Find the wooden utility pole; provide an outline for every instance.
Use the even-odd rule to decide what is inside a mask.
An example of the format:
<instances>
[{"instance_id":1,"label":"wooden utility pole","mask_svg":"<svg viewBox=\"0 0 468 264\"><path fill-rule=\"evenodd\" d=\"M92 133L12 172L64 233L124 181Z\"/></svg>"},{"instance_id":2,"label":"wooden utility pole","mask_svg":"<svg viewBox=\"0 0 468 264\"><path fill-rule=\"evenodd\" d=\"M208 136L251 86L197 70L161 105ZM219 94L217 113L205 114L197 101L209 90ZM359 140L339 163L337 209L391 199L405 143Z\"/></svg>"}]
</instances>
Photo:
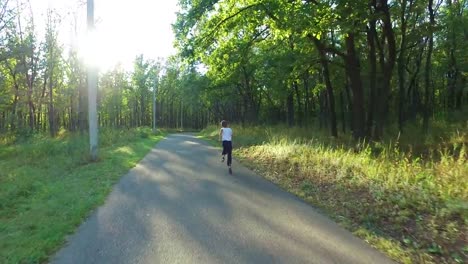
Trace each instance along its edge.
<instances>
[{"instance_id":1,"label":"wooden utility pole","mask_svg":"<svg viewBox=\"0 0 468 264\"><path fill-rule=\"evenodd\" d=\"M96 161L98 156L98 134L97 111L96 101L97 93L97 67L88 61L87 66L88 95L89 130L90 142L90 156L92 161ZM87 27L88 39L90 45L89 48L91 49L95 48L92 37L94 29L94 0L87 0Z\"/></svg>"},{"instance_id":2,"label":"wooden utility pole","mask_svg":"<svg viewBox=\"0 0 468 264\"><path fill-rule=\"evenodd\" d=\"M156 92L157 88L158 80L156 80L155 85L153 89L153 133L156 133Z\"/></svg>"}]
</instances>

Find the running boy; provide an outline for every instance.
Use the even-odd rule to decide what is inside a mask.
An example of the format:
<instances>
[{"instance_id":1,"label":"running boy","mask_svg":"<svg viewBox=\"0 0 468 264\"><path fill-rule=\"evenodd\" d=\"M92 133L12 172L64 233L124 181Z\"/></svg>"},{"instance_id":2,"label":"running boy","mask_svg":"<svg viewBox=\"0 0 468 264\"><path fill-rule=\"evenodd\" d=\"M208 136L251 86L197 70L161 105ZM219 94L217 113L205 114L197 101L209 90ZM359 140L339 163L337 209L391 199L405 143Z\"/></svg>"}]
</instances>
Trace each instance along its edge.
<instances>
[{"instance_id":1,"label":"running boy","mask_svg":"<svg viewBox=\"0 0 468 264\"><path fill-rule=\"evenodd\" d=\"M232 173L231 167L232 159L232 137L233 133L232 129L228 127L228 122L224 120L221 123L221 128L219 133L220 141L222 141L223 148L222 157L222 162L224 162L225 158L226 153L227 155L227 165L229 168L229 173Z\"/></svg>"}]
</instances>

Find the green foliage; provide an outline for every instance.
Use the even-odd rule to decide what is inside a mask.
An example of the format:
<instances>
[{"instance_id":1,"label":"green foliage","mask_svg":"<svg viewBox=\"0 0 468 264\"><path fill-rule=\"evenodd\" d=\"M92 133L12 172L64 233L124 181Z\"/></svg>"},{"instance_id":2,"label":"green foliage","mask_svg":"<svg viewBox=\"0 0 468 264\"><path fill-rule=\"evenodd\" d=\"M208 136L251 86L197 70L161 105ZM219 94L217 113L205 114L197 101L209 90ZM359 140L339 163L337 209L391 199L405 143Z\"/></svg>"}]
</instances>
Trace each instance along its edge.
<instances>
[{"instance_id":1,"label":"green foliage","mask_svg":"<svg viewBox=\"0 0 468 264\"><path fill-rule=\"evenodd\" d=\"M141 128L134 130L105 130L100 133L100 161L93 163L89 162L87 137L63 132L55 139L37 135L26 142L9 145L0 145L0 263L42 263L63 244L66 235L73 233L75 229L89 214L91 210L102 203L116 181L132 167L153 147L155 142L161 139L161 136L152 136L149 128Z\"/></svg>"},{"instance_id":2,"label":"green foliage","mask_svg":"<svg viewBox=\"0 0 468 264\"><path fill-rule=\"evenodd\" d=\"M426 20L430 12L427 1L359 1L337 0L301 1L190 1L180 1L182 10L179 14L174 29L181 59L192 64L201 63L207 68L206 75L209 85L203 89L203 103L210 110L211 120L227 119L244 123L287 123L299 125L310 124L318 118L322 128L328 126L325 119L339 119L346 135L354 125L354 131L362 131L362 137L379 139L398 122L399 133L406 133L404 127L423 117L425 122L419 123L425 130L430 110L435 115L456 107L460 111L466 103L466 62L464 58L462 40L466 26L466 1L434 1L434 27ZM330 71L331 88L326 90L322 62L317 59L320 52L324 52ZM432 56L428 58L429 37L434 41ZM350 62L353 56L360 68L353 75L349 70L358 67ZM335 103L333 107L330 100L332 90ZM359 109L352 104L362 105L364 109ZM372 42L376 50L369 50ZM385 76L389 76L387 81L383 82ZM375 30L370 30L373 22ZM352 77L358 79L351 82Z\"/></svg>"}]
</instances>

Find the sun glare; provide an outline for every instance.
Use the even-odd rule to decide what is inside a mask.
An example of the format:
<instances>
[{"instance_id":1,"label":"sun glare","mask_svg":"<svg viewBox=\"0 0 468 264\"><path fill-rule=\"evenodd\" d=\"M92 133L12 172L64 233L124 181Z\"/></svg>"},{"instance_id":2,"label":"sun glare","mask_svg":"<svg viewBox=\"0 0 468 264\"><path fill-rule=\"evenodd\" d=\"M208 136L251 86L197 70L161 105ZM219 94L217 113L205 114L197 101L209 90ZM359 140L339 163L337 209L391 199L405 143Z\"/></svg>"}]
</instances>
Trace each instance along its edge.
<instances>
[{"instance_id":1,"label":"sun glare","mask_svg":"<svg viewBox=\"0 0 468 264\"><path fill-rule=\"evenodd\" d=\"M73 16L68 17L69 21L61 23L61 29L62 42L70 44L78 49L79 55L86 65L96 66L102 72L112 70L115 65L119 64L126 70L132 70L134 58L142 53L146 58L155 59L161 57L166 58L175 53L173 46L173 35L171 23L176 20L177 0L156 1L152 0L133 0L130 4L125 1L105 0L95 1L95 30L91 35L86 34L86 11L83 5L79 5L79 9L75 7L76 0L33 0L33 7L37 15L44 14L49 7L64 13L71 11L81 10L76 19L79 23L78 32L73 33ZM44 24L44 20L42 16L37 22Z\"/></svg>"},{"instance_id":2,"label":"sun glare","mask_svg":"<svg viewBox=\"0 0 468 264\"><path fill-rule=\"evenodd\" d=\"M94 31L87 35L82 36L78 44L78 51L80 56L86 65L96 67L101 71L108 71L118 64L122 65L125 69L130 70L132 66L131 59L127 59L122 56L126 52L122 49L125 45L130 46L130 43L125 43L119 42L119 45L115 44L116 40L110 32L101 31Z\"/></svg>"},{"instance_id":3,"label":"sun glare","mask_svg":"<svg viewBox=\"0 0 468 264\"><path fill-rule=\"evenodd\" d=\"M79 55L87 66L91 66L100 67L99 63L100 59L99 52L100 47L96 46L99 42L97 40L97 36L96 32L90 32L90 34L86 35L79 40L78 45L78 53Z\"/></svg>"}]
</instances>

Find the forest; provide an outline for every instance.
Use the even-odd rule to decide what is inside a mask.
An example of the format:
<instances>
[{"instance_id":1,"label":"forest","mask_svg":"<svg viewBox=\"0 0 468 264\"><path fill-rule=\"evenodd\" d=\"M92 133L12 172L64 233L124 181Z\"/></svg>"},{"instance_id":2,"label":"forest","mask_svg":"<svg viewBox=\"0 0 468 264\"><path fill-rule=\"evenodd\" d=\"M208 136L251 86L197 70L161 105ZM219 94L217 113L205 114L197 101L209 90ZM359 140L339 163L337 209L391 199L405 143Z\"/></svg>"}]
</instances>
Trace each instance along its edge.
<instances>
[{"instance_id":1,"label":"forest","mask_svg":"<svg viewBox=\"0 0 468 264\"><path fill-rule=\"evenodd\" d=\"M144 54L136 56L131 71L120 65L99 73L97 97L99 130L105 131L124 131L155 125L159 128L198 131L213 140L220 120L229 120L240 136L235 154L268 174L274 169L287 174L298 165L302 181L296 185L299 196L309 196L316 171L306 169L325 162L301 157L316 155L329 156L330 169L354 175L371 175L360 183L371 201L363 206L391 209L375 209L376 219L362 219L355 215L347 216L348 208L341 213L350 219L351 230L360 232L357 226L368 225L382 227L382 232L403 248L402 253L391 253L394 244L382 244L378 247L402 263L462 263L468 259L468 251L466 247L468 183L467 152L468 128L468 0L462 0L223 0L178 0L180 10L173 25L177 54L165 59L146 58ZM88 134L88 111L86 67L76 46L62 44L59 35L59 26L67 15L50 9L45 17L45 32L39 35L35 27L38 19L33 16L27 1L0 0L0 147L14 146L40 135L52 139L61 138L63 134ZM281 159L271 148L283 146L301 160ZM350 189L349 195L338 198L328 193L330 199L353 200L360 191ZM335 165L344 157L349 157L349 165ZM375 168L388 168L389 174L384 176ZM322 207L333 211L340 210L324 203ZM429 226L428 236L418 227ZM344 192L350 182L335 190ZM366 234L360 233L362 237L378 243ZM252 162L262 156L272 158ZM417 226L403 231L402 226Z\"/></svg>"},{"instance_id":2,"label":"forest","mask_svg":"<svg viewBox=\"0 0 468 264\"><path fill-rule=\"evenodd\" d=\"M162 63L139 56L135 58L134 68L130 73L118 66L107 72L102 72L99 81L99 125L108 127L132 127L151 125L153 89L157 89L157 122L165 127L185 127L200 128L223 118L240 124L269 124L284 123L290 126L319 127L327 131L334 137L349 133L356 139L381 139L385 133L405 133L407 127L420 127L418 133L429 133L432 123L437 120L466 121L467 87L467 41L466 1L376 1L180 1L181 10L174 26L179 54ZM43 37L35 33L33 17L28 15L27 5L17 7L3 0L0 20L1 40L0 133L26 134L47 131L53 137L61 128L70 131L85 130L87 125L86 74L75 47L65 47L58 39L58 27L63 15L50 10L46 18L46 31Z\"/></svg>"}]
</instances>

